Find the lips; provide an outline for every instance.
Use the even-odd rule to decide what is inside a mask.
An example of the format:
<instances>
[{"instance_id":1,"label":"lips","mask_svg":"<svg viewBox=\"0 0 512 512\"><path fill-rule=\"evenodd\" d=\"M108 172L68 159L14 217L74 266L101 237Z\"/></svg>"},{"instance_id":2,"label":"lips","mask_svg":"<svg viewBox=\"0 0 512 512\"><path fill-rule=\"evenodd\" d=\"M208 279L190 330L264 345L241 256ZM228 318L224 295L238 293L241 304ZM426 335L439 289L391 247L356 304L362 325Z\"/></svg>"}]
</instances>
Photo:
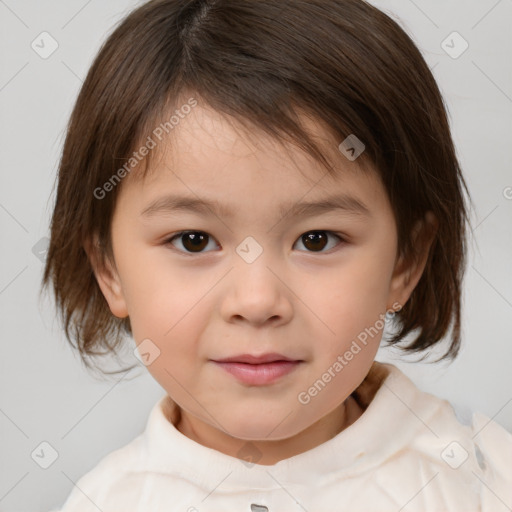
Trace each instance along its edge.
<instances>
[{"instance_id":1,"label":"lips","mask_svg":"<svg viewBox=\"0 0 512 512\"><path fill-rule=\"evenodd\" d=\"M280 380L300 366L303 361L287 357L281 354L273 353L258 355L245 354L212 361L218 366L237 379L241 383L252 386L259 386L268 385Z\"/></svg>"},{"instance_id":2,"label":"lips","mask_svg":"<svg viewBox=\"0 0 512 512\"><path fill-rule=\"evenodd\" d=\"M217 359L214 361L221 363L236 363L259 364L263 364L281 361L299 362L300 360L288 357L278 353L268 353L266 354L257 355L247 354L242 354L222 359Z\"/></svg>"}]
</instances>

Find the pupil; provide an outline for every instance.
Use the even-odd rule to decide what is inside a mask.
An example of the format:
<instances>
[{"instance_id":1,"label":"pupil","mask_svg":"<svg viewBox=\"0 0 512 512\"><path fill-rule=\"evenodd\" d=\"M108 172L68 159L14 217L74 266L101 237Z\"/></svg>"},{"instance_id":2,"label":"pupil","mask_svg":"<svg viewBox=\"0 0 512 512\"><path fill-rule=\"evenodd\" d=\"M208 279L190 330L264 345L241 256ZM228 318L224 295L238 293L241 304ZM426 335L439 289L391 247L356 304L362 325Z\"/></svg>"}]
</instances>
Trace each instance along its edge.
<instances>
[{"instance_id":1,"label":"pupil","mask_svg":"<svg viewBox=\"0 0 512 512\"><path fill-rule=\"evenodd\" d=\"M205 242L206 238L205 234L201 233L188 233L183 236L185 237L183 242L185 247L188 249L202 249L206 246ZM189 248L187 244L191 244Z\"/></svg>"},{"instance_id":2,"label":"pupil","mask_svg":"<svg viewBox=\"0 0 512 512\"><path fill-rule=\"evenodd\" d=\"M323 232L313 232L304 236L303 239L304 245L309 249L316 250L320 250L324 248L326 244L326 238Z\"/></svg>"}]
</instances>

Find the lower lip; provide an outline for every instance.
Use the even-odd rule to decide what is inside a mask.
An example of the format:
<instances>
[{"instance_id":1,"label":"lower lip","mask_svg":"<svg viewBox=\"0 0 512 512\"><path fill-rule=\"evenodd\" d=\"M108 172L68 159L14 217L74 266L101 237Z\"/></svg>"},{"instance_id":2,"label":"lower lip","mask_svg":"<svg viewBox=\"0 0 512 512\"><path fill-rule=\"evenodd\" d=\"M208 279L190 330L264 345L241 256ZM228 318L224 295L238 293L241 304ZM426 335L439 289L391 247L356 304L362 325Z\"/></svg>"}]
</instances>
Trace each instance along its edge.
<instances>
[{"instance_id":1,"label":"lower lip","mask_svg":"<svg viewBox=\"0 0 512 512\"><path fill-rule=\"evenodd\" d=\"M244 383L254 385L263 385L271 383L293 371L300 363L300 361L279 361L262 364L252 364L236 362L221 362L213 361L218 365Z\"/></svg>"}]
</instances>

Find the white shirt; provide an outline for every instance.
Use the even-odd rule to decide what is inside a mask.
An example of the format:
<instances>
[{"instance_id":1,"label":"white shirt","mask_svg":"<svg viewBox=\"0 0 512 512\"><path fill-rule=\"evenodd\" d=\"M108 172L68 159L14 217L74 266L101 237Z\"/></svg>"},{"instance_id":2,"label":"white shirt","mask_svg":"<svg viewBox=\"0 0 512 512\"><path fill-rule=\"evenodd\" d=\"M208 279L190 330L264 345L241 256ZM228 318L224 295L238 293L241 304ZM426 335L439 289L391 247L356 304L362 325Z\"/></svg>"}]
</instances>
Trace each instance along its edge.
<instances>
[{"instance_id":1,"label":"white shirt","mask_svg":"<svg viewBox=\"0 0 512 512\"><path fill-rule=\"evenodd\" d=\"M375 362L368 375L353 395L365 411L354 423L323 444L272 465L253 464L204 446L182 434L175 426L180 408L165 394L151 410L145 431L125 446L110 453L80 479L63 506L60 512L204 512L208 511L223 512L374 512L510 512L512 508L512 434L482 414L474 413L470 426L460 423L450 403L418 389L408 377L393 365Z\"/></svg>"}]
</instances>

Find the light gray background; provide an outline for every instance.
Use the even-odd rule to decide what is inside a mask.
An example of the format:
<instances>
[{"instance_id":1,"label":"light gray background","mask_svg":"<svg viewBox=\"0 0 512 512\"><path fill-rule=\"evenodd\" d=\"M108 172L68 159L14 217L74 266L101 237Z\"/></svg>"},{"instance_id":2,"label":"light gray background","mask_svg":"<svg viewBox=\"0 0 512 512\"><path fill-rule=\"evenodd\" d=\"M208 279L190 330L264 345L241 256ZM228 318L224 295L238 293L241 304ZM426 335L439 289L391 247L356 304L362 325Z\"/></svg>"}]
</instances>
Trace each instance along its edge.
<instances>
[{"instance_id":1,"label":"light gray background","mask_svg":"<svg viewBox=\"0 0 512 512\"><path fill-rule=\"evenodd\" d=\"M149 411L164 392L142 366L126 376L103 382L87 373L65 340L50 304L37 302L43 264L32 252L33 246L47 234L54 196L50 196L63 140L65 126L81 84L101 43L119 20L140 2L117 0L107 2L78 0L58 1L0 0L1 69L0 73L1 157L0 221L2 241L0 279L0 303L2 335L0 417L0 511L47 511L62 504L77 480L96 465L102 457L129 442L144 429ZM512 432L512 337L509 330L512 313L512 175L509 156L512 128L511 45L512 0L392 0L372 2L399 21L419 46L440 85L448 107L455 144L477 209L472 214L472 234L464 300L464 348L453 365L408 363L395 351L381 350L378 359L396 364L421 388L450 401L463 416L479 410ZM30 46L42 31L48 31L60 46L48 59L42 59ZM468 50L456 59L447 55L440 44L455 30L470 44ZM45 440L59 453L57 459L46 471L33 461L31 453ZM130 339L129 356L135 344Z\"/></svg>"}]
</instances>

